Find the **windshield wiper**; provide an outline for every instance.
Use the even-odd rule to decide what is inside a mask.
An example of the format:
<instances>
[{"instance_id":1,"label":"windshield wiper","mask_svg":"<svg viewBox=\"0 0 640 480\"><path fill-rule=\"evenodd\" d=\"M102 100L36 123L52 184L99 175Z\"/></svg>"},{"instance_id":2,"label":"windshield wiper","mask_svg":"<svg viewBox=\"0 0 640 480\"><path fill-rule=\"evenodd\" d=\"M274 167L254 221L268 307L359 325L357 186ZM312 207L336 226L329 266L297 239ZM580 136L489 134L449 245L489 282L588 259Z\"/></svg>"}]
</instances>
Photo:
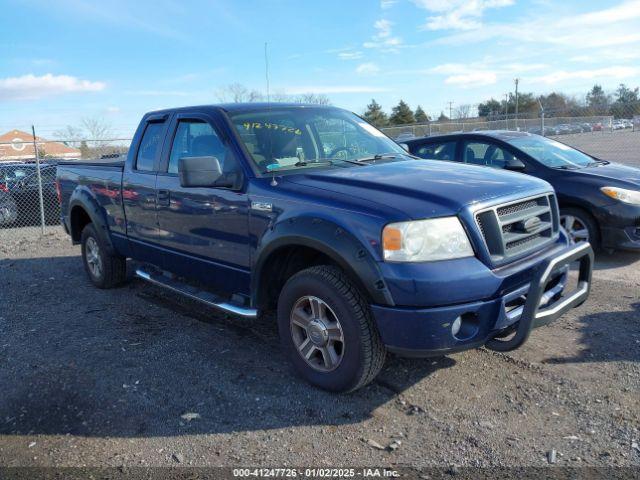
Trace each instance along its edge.
<instances>
[{"instance_id":1,"label":"windshield wiper","mask_svg":"<svg viewBox=\"0 0 640 480\"><path fill-rule=\"evenodd\" d=\"M355 161L360 163L365 162L381 160L386 159L393 159L397 158L398 154L377 154L370 157L364 157L356 159Z\"/></svg>"},{"instance_id":2,"label":"windshield wiper","mask_svg":"<svg viewBox=\"0 0 640 480\"><path fill-rule=\"evenodd\" d=\"M577 166L560 165L560 166L551 167L554 169L569 170L576 170L582 168Z\"/></svg>"},{"instance_id":3,"label":"windshield wiper","mask_svg":"<svg viewBox=\"0 0 640 480\"><path fill-rule=\"evenodd\" d=\"M610 163L609 161L601 160L596 160L587 164L588 167L602 165L606 165Z\"/></svg>"}]
</instances>

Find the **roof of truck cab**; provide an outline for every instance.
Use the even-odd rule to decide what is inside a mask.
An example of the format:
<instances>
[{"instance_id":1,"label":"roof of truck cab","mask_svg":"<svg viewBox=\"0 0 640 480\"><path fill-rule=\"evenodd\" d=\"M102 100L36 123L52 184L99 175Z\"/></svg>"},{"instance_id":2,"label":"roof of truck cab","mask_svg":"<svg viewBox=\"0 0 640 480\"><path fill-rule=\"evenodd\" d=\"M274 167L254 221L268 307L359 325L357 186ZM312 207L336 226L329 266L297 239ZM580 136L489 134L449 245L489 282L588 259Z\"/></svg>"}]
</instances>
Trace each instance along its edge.
<instances>
[{"instance_id":1,"label":"roof of truck cab","mask_svg":"<svg viewBox=\"0 0 640 480\"><path fill-rule=\"evenodd\" d=\"M238 112L256 110L264 110L282 108L338 108L330 105L307 104L303 103L265 102L250 102L246 103L228 103L201 105L171 108L153 111L146 115L153 115L177 112L188 111L214 109L222 110L226 112Z\"/></svg>"},{"instance_id":2,"label":"roof of truck cab","mask_svg":"<svg viewBox=\"0 0 640 480\"><path fill-rule=\"evenodd\" d=\"M532 134L527 132L512 131L506 130L482 130L482 131L450 133L444 134L435 134L430 136L404 141L408 144L419 141L423 141L426 139L438 139L450 137L467 136L482 136L494 138L506 141L514 138L532 136Z\"/></svg>"}]
</instances>

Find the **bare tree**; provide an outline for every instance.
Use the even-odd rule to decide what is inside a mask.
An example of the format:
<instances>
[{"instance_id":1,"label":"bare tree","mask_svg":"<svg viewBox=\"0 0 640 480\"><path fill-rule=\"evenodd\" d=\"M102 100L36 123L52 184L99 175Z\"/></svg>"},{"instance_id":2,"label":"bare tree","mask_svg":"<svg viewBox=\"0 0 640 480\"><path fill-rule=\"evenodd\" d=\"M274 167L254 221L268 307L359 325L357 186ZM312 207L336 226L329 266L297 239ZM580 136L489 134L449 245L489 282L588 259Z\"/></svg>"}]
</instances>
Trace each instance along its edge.
<instances>
[{"instance_id":1,"label":"bare tree","mask_svg":"<svg viewBox=\"0 0 640 480\"><path fill-rule=\"evenodd\" d=\"M462 104L464 105L460 105L457 109L457 119L466 119L470 117L471 110L472 106L468 104Z\"/></svg>"},{"instance_id":2,"label":"bare tree","mask_svg":"<svg viewBox=\"0 0 640 480\"><path fill-rule=\"evenodd\" d=\"M81 150L83 158L91 156L99 156L125 150L122 146L116 146L112 144L115 135L112 128L111 124L101 118L93 117L87 117L82 119L79 126L74 126L68 125L64 128L53 133L55 137L67 145L73 148L77 148Z\"/></svg>"},{"instance_id":3,"label":"bare tree","mask_svg":"<svg viewBox=\"0 0 640 480\"><path fill-rule=\"evenodd\" d=\"M331 103L329 99L326 95L322 94L317 94L309 92L310 93L305 93L298 96L293 100L297 103L303 103L321 105L328 105Z\"/></svg>"},{"instance_id":4,"label":"bare tree","mask_svg":"<svg viewBox=\"0 0 640 480\"><path fill-rule=\"evenodd\" d=\"M73 148L79 148L83 140L87 138L83 130L83 129L69 125L68 125L63 129L53 132L53 136L60 141L66 145Z\"/></svg>"},{"instance_id":5,"label":"bare tree","mask_svg":"<svg viewBox=\"0 0 640 480\"><path fill-rule=\"evenodd\" d=\"M81 127L86 133L85 140L87 137L90 141L88 145L97 147L103 145L104 141L112 139L114 136L111 124L101 118L93 117L86 117L81 120Z\"/></svg>"},{"instance_id":6,"label":"bare tree","mask_svg":"<svg viewBox=\"0 0 640 480\"><path fill-rule=\"evenodd\" d=\"M265 94L257 90L251 90L241 84L236 82L219 88L216 93L217 97L220 102L229 102L233 103L266 101L267 98ZM304 103L320 105L328 105L331 103L329 98L323 94L318 94L311 92L295 95L288 94L281 91L270 94L268 100L275 103L283 103L287 102L296 103Z\"/></svg>"},{"instance_id":7,"label":"bare tree","mask_svg":"<svg viewBox=\"0 0 640 480\"><path fill-rule=\"evenodd\" d=\"M263 100L263 94L256 90L251 90L239 83L233 83L217 89L217 96L219 101L224 102L238 103L247 102L255 102Z\"/></svg>"}]
</instances>

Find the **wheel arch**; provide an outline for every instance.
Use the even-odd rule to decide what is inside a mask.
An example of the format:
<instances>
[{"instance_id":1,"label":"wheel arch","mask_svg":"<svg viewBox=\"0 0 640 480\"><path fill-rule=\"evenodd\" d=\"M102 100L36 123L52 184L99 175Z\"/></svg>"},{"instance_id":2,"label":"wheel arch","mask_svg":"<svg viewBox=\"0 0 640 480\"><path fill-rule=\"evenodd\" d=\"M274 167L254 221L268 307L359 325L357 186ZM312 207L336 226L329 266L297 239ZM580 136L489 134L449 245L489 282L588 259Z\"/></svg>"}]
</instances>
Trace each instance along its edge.
<instances>
[{"instance_id":1,"label":"wheel arch","mask_svg":"<svg viewBox=\"0 0 640 480\"><path fill-rule=\"evenodd\" d=\"M103 207L99 205L97 200L85 189L78 189L73 192L69 202L69 228L73 243L76 244L80 243L82 231L88 223L92 223L95 227L97 233L110 253L114 253L115 251L105 216Z\"/></svg>"},{"instance_id":2,"label":"wheel arch","mask_svg":"<svg viewBox=\"0 0 640 480\"><path fill-rule=\"evenodd\" d=\"M290 222L275 228L268 237L263 239L263 247L258 249L254 265L251 284L251 294L252 304L262 308L272 303L273 297L277 295L288 278L304 268L321 264L331 264L340 268L370 302L385 305L394 305L392 298L375 260L357 239L335 223L323 219L305 218Z\"/></svg>"}]
</instances>

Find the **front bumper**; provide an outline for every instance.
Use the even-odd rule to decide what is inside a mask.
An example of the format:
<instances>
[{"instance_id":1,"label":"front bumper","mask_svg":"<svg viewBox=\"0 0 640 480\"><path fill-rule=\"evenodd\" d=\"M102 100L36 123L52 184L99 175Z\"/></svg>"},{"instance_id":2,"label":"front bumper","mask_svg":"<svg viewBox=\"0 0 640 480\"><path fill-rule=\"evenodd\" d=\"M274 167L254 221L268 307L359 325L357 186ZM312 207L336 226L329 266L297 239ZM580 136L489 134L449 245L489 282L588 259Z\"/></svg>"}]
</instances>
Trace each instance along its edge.
<instances>
[{"instance_id":1,"label":"front bumper","mask_svg":"<svg viewBox=\"0 0 640 480\"><path fill-rule=\"evenodd\" d=\"M640 206L626 204L619 202L606 206L598 208L593 212L600 227L601 239L602 247L607 248L625 250L640 250Z\"/></svg>"},{"instance_id":2,"label":"front bumper","mask_svg":"<svg viewBox=\"0 0 640 480\"><path fill-rule=\"evenodd\" d=\"M477 347L485 344L490 348L503 351L516 349L527 340L532 328L552 322L570 309L584 302L589 295L593 262L593 252L588 242L559 248L546 257L533 269L529 283L493 299L446 306L425 308L407 307L392 307L373 305L372 310L383 342L391 352L409 356L428 356L445 354ZM569 264L576 261L580 263L578 285L572 292L565 292ZM512 339L499 341L495 336L513 332ZM454 334L455 321L460 318L458 332Z\"/></svg>"}]
</instances>

